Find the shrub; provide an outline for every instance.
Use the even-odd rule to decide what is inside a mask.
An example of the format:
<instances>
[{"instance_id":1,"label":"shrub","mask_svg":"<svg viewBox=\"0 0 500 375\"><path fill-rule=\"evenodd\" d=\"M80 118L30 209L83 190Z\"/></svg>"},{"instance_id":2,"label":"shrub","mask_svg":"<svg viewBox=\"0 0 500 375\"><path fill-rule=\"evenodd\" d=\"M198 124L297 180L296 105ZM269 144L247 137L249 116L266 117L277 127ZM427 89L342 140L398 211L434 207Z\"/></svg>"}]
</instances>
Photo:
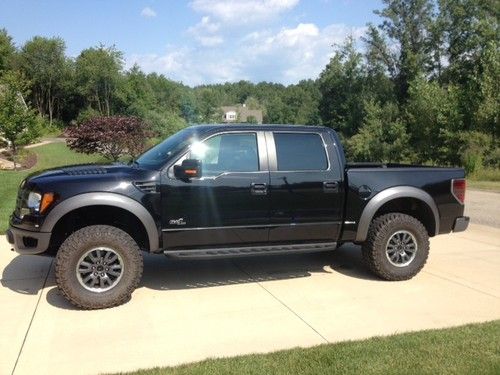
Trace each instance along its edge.
<instances>
[{"instance_id":1,"label":"shrub","mask_svg":"<svg viewBox=\"0 0 500 375\"><path fill-rule=\"evenodd\" d=\"M149 134L149 130L143 121L136 117L126 117L112 116L110 117L94 117L80 124L70 128L67 132L68 140L67 142L70 149L87 154L98 153L109 159L116 161L123 155L128 155L135 157L143 151Z\"/></svg>"}]
</instances>

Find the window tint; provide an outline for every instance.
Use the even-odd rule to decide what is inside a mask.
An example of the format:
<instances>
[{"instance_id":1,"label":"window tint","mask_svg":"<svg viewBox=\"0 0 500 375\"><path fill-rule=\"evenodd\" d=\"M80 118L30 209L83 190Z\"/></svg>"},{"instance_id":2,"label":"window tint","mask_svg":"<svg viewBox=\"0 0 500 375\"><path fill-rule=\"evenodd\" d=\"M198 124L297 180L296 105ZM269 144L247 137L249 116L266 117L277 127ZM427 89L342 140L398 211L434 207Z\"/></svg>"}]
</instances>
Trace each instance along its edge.
<instances>
[{"instance_id":1,"label":"window tint","mask_svg":"<svg viewBox=\"0 0 500 375\"><path fill-rule=\"evenodd\" d=\"M202 176L214 176L224 172L251 172L259 170L258 153L257 141L255 133L229 133L215 136L203 142L192 145L190 158L198 159L202 161Z\"/></svg>"},{"instance_id":2,"label":"window tint","mask_svg":"<svg viewBox=\"0 0 500 375\"><path fill-rule=\"evenodd\" d=\"M328 164L325 150L322 139L319 134L307 133L274 133L274 137L276 146L278 170L283 171L319 170L327 170Z\"/></svg>"}]
</instances>

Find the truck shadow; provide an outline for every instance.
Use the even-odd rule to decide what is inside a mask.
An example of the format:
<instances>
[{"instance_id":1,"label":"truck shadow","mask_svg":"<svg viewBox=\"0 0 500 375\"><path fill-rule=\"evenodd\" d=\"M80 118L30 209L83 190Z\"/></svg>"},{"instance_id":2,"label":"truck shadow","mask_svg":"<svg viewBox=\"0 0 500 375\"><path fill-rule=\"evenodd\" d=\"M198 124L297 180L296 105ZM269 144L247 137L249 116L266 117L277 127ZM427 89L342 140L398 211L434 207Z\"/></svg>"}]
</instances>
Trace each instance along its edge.
<instances>
[{"instance_id":1,"label":"truck shadow","mask_svg":"<svg viewBox=\"0 0 500 375\"><path fill-rule=\"evenodd\" d=\"M368 272L362 261L360 247L351 244L347 244L334 251L317 253L252 257L227 259L199 260L180 260L170 259L160 255L154 255L144 254L144 272L139 288L146 288L163 291L212 287L281 280L288 280L309 277L314 274L340 274L355 278L376 281L380 280ZM2 286L18 293L35 295L43 288L49 289L46 295L47 302L56 307L66 309L76 309L62 297L57 288L53 272L53 266L47 258L45 262L45 272L39 272L36 279L19 279L25 275L34 257L30 256L17 256L4 268L1 282ZM19 280L31 280L28 287ZM52 268L47 276L48 267Z\"/></svg>"}]
</instances>

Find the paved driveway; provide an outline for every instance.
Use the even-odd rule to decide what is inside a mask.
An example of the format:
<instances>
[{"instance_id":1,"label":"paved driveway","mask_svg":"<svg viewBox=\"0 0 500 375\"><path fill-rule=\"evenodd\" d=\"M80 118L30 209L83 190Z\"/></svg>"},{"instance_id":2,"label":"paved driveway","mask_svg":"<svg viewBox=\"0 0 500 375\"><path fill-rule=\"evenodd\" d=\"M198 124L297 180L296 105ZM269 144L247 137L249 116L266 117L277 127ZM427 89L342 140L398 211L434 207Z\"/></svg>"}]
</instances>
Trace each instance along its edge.
<instances>
[{"instance_id":1,"label":"paved driveway","mask_svg":"<svg viewBox=\"0 0 500 375\"><path fill-rule=\"evenodd\" d=\"M483 191L469 190L466 193L466 215L470 216L473 220L476 223L500 228L500 193Z\"/></svg>"},{"instance_id":2,"label":"paved driveway","mask_svg":"<svg viewBox=\"0 0 500 375\"><path fill-rule=\"evenodd\" d=\"M160 256L148 256L145 260L145 275L141 285L127 305L100 311L79 311L72 308L59 294L54 282L51 259L42 257L17 256L9 250L4 238L0 238L0 268L2 272L0 295L0 374L9 374L15 369L15 374L76 373L92 373L131 370L198 360L212 356L227 356L255 352L265 352L298 346L309 346L328 342L491 320L500 318L500 229L472 224L469 231L460 234L440 236L432 240L432 249L429 262L421 274L408 282L383 282L372 277L361 264L359 246L345 246L332 253L254 258L244 260L188 261L172 261Z\"/></svg>"}]
</instances>

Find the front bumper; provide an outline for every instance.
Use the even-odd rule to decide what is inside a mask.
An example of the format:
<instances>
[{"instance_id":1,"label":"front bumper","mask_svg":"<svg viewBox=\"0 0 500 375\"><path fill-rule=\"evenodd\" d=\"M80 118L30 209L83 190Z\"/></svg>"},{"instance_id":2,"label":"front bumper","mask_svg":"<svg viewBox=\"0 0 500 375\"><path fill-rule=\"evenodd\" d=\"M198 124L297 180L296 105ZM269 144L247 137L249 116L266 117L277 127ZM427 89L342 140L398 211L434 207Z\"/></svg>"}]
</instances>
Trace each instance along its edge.
<instances>
[{"instance_id":1,"label":"front bumper","mask_svg":"<svg viewBox=\"0 0 500 375\"><path fill-rule=\"evenodd\" d=\"M43 253L48 249L50 241L51 236L51 232L35 232L17 228L11 226L7 231L6 235L8 242L12 245L13 249L20 254L30 255Z\"/></svg>"},{"instance_id":2,"label":"front bumper","mask_svg":"<svg viewBox=\"0 0 500 375\"><path fill-rule=\"evenodd\" d=\"M466 216L462 216L464 217L459 217L455 219L454 225L453 228L453 232L461 232L466 230L469 224L470 218Z\"/></svg>"}]
</instances>

